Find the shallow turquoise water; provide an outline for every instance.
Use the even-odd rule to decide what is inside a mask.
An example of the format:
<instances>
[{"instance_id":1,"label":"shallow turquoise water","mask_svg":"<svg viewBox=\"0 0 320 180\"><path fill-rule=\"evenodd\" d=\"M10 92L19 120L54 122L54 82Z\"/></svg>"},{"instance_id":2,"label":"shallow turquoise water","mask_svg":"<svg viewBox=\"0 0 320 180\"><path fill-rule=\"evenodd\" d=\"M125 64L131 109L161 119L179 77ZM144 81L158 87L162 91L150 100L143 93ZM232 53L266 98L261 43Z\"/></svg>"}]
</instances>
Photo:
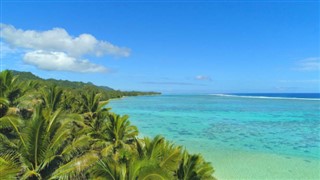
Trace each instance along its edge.
<instances>
[{"instance_id":1,"label":"shallow turquoise water","mask_svg":"<svg viewBox=\"0 0 320 180\"><path fill-rule=\"evenodd\" d=\"M153 136L160 134L171 140L192 150L199 153L207 153L214 149L225 150L239 150L247 152L259 152L280 155L289 158L293 156L305 158L307 163L309 159L320 160L320 100L314 100L281 99L228 97L209 95L162 95L160 96L151 96L129 97L117 100L112 100L108 106L112 107L112 111L121 114L128 114L132 123L138 127L142 135ZM197 146L193 146L193 142L198 142Z\"/></svg>"}]
</instances>

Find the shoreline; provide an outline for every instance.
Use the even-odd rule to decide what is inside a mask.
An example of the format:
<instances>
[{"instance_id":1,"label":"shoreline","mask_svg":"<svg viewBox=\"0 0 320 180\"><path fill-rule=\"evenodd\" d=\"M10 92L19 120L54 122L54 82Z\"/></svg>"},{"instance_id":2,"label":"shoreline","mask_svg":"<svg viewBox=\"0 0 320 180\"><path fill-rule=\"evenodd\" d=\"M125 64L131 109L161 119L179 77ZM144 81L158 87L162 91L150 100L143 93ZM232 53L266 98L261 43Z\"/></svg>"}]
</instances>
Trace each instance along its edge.
<instances>
[{"instance_id":1,"label":"shoreline","mask_svg":"<svg viewBox=\"0 0 320 180\"><path fill-rule=\"evenodd\" d=\"M115 98L111 98L104 101L115 100L119 100L124 98L133 97L149 96L159 96L163 94L145 94L147 95L143 95L129 96L124 96Z\"/></svg>"}]
</instances>

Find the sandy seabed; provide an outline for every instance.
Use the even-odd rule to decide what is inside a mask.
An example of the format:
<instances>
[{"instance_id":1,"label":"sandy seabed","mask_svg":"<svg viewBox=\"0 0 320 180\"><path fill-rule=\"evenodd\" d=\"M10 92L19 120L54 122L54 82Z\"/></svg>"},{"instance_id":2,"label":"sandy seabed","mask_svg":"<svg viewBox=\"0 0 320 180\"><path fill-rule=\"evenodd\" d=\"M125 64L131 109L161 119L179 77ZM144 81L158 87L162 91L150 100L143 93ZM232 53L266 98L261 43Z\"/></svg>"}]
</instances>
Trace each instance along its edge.
<instances>
[{"instance_id":1,"label":"sandy seabed","mask_svg":"<svg viewBox=\"0 0 320 180\"><path fill-rule=\"evenodd\" d=\"M304 180L316 180L320 179L320 160L313 159L309 158L303 158L291 156L284 156L273 154L250 152L237 151L221 150L213 150L210 152L202 153L208 161L212 162L215 169L214 176L219 179L224 180L242 179L249 180L258 180L262 179L271 180L291 180L295 179Z\"/></svg>"}]
</instances>

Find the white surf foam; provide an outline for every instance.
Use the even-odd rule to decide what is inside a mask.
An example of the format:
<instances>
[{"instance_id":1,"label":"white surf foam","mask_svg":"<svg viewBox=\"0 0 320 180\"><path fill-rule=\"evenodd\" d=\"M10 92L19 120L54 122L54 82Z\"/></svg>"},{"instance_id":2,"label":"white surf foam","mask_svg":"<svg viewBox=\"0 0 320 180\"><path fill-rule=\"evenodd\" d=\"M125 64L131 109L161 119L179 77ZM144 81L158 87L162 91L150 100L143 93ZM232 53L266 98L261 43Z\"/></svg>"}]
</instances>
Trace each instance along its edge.
<instances>
[{"instance_id":1,"label":"white surf foam","mask_svg":"<svg viewBox=\"0 0 320 180\"><path fill-rule=\"evenodd\" d=\"M320 99L318 98L304 98L288 97L278 97L262 96L252 96L240 95L224 94L209 94L215 96L227 97L244 98L261 99L267 99L284 100L305 100L320 101Z\"/></svg>"}]
</instances>

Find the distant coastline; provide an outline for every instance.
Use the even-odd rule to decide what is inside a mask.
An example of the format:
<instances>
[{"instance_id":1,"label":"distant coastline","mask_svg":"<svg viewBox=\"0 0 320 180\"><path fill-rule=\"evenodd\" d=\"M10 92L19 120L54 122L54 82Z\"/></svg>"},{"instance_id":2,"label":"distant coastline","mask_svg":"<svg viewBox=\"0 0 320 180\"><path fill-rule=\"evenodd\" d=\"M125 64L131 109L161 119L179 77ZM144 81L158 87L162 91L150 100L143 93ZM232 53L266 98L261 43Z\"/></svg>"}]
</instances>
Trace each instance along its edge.
<instances>
[{"instance_id":1,"label":"distant coastline","mask_svg":"<svg viewBox=\"0 0 320 180\"><path fill-rule=\"evenodd\" d=\"M156 92L130 91L123 91L114 89L108 86L99 86L94 84L90 82L74 81L65 80L49 79L44 79L33 74L34 73L28 72L24 72L11 70L12 72L15 76L19 76L18 80L22 82L24 81L28 81L32 80L37 81L45 85L55 85L63 87L70 90L76 90L80 91L82 90L89 91L93 91L97 93L101 93L102 95L102 99L100 99L104 101L106 100L125 97L126 96L157 95L161 94L160 92Z\"/></svg>"}]
</instances>

